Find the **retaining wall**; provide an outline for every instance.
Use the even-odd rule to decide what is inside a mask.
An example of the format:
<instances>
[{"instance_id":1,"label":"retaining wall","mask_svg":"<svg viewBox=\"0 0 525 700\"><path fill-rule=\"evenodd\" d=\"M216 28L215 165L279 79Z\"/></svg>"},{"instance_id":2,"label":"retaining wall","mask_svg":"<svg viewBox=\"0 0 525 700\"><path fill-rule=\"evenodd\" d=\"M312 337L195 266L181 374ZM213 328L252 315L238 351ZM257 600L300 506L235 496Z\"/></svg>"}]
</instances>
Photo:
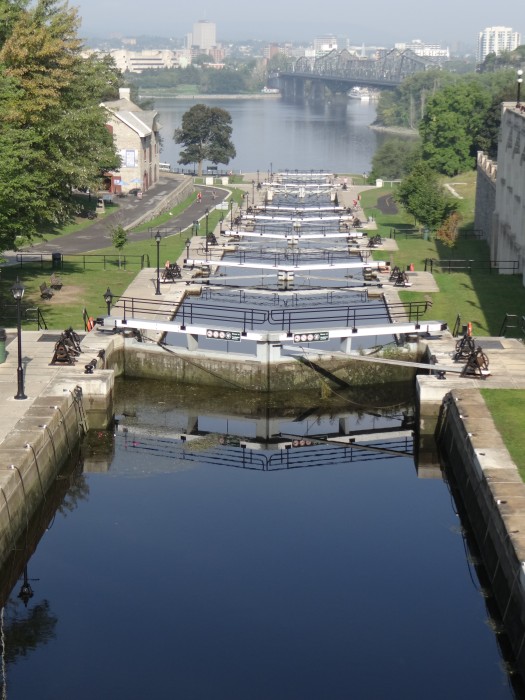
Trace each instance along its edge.
<instances>
[{"instance_id":1,"label":"retaining wall","mask_svg":"<svg viewBox=\"0 0 525 700\"><path fill-rule=\"evenodd\" d=\"M392 384L408 382L414 378L415 372L412 368L359 363L348 358L341 359L328 356L309 355L307 359L303 358L297 359L288 358L266 363L249 356L228 356L214 357L212 353L191 352L184 349L148 346L127 338L124 357L125 376L144 379L168 379L175 383L235 388L244 390L262 392L278 392L304 390L321 392L329 388L340 389L362 386L374 387L385 383Z\"/></svg>"},{"instance_id":2,"label":"retaining wall","mask_svg":"<svg viewBox=\"0 0 525 700\"><path fill-rule=\"evenodd\" d=\"M445 398L437 433L437 440L465 507L471 530L480 552L494 594L499 620L492 620L496 630L501 626L506 633L516 660L516 671L525 682L525 543L519 533L524 520L520 512L521 504L525 502L525 486L493 423L491 416L478 391L453 391Z\"/></svg>"}]
</instances>

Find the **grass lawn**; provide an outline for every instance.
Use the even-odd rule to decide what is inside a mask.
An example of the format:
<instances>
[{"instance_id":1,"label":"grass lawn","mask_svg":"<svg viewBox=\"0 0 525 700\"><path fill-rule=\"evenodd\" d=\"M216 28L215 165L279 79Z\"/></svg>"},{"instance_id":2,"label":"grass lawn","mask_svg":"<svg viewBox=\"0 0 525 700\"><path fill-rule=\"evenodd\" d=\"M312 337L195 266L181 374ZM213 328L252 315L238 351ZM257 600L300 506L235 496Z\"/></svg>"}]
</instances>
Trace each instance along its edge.
<instances>
[{"instance_id":1,"label":"grass lawn","mask_svg":"<svg viewBox=\"0 0 525 700\"><path fill-rule=\"evenodd\" d=\"M522 316L525 311L525 290L520 276L500 275L496 272L475 270L470 274L463 272L433 272L440 290L438 293L426 294L400 290L400 298L404 301L419 300L430 295L434 306L427 313L427 317L446 321L452 329L459 314L462 325L472 322L474 335L499 335L504 318L506 313ZM396 235L395 239L399 249L388 256L392 264L404 269L412 262L417 272L425 269L425 260L432 258L439 260L456 259L489 260L489 248L485 242L467 238L460 238L453 247L446 246L432 236L426 241L416 230L416 234ZM362 192L362 204L367 215L372 215L376 219L381 236L390 237L394 231L414 231L414 219L401 210L396 214L382 214L377 207L377 198L394 193L390 187ZM460 203L460 210L463 216L462 225L464 229L472 229L475 192L475 173L469 173L447 181L465 197ZM374 251L374 259L385 259L384 251ZM518 331L509 330L506 334L510 336Z\"/></svg>"},{"instance_id":2,"label":"grass lawn","mask_svg":"<svg viewBox=\"0 0 525 700\"><path fill-rule=\"evenodd\" d=\"M82 312L85 307L89 315L95 317L107 313L103 295L108 285L115 296L122 295L140 268L139 256L148 256L150 267L156 267L157 248L153 236L146 240L132 241L133 236L130 232L130 242L125 245L121 255L121 266L118 262L118 254L114 247L93 251L87 256L84 269L83 259L65 256L64 267L59 272L64 284L60 291L56 291L50 300L41 300L39 288L41 283L49 284L52 271L51 262L24 263L23 267L3 267L0 288L0 302L7 306L1 323L9 328L16 325L15 310L10 290L17 277L22 281L26 289L22 305L23 309L39 308L49 329L63 330L71 325L77 330L83 328ZM160 245L160 266L168 259L172 261L178 259L185 249L186 238L191 235L191 228L163 238ZM182 211L195 200L192 196L166 213L136 229L140 231L165 227L174 216ZM212 233L222 218L229 220L229 212L213 209L208 216L208 230ZM232 198L238 205L242 200L243 190L236 188L232 190ZM204 245L205 233L205 224L202 220L199 231ZM34 321L23 322L24 328L35 329ZM92 258L95 254L107 256L105 270L102 257Z\"/></svg>"},{"instance_id":3,"label":"grass lawn","mask_svg":"<svg viewBox=\"0 0 525 700\"><path fill-rule=\"evenodd\" d=\"M498 430L502 436L504 442L519 470L521 477L525 480L525 442L523 438L523 431L525 411L525 391L496 389L481 389L481 393L489 409Z\"/></svg>"}]
</instances>

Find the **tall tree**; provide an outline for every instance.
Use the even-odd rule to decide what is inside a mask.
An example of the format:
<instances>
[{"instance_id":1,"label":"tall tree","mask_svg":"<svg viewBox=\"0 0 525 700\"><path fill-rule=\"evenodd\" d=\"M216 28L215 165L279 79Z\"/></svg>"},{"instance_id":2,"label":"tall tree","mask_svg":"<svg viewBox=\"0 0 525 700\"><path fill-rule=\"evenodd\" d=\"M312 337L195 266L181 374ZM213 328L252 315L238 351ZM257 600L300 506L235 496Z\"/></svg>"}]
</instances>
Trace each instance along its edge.
<instances>
[{"instance_id":1,"label":"tall tree","mask_svg":"<svg viewBox=\"0 0 525 700\"><path fill-rule=\"evenodd\" d=\"M422 150L423 157L433 169L450 176L473 168L475 163L477 137L482 130L487 111L491 102L491 94L478 80L464 79L439 91L429 100L426 113L420 124L419 130L423 141Z\"/></svg>"},{"instance_id":2,"label":"tall tree","mask_svg":"<svg viewBox=\"0 0 525 700\"><path fill-rule=\"evenodd\" d=\"M98 188L102 169L120 166L111 135L106 128L106 113L99 105L102 100L115 93L120 78L112 62L107 60L85 59L81 56L81 43L77 36L78 22L76 12L57 0L39 0L30 9L25 2L10 3L0 0L0 18L3 13L10 18L9 31L0 35L0 181L0 250L13 247L20 232L30 237L46 226L63 224L68 221L75 209L70 190L75 186Z\"/></svg>"},{"instance_id":3,"label":"tall tree","mask_svg":"<svg viewBox=\"0 0 525 700\"><path fill-rule=\"evenodd\" d=\"M205 159L215 164L228 164L231 158L235 157L236 151L231 139L232 132L231 115L225 110L215 107L211 108L203 104L197 104L183 115L181 128L175 130L174 139L177 144L181 144L184 148L180 152L180 158L178 162L181 164L198 163L198 174L202 176L202 164Z\"/></svg>"}]
</instances>

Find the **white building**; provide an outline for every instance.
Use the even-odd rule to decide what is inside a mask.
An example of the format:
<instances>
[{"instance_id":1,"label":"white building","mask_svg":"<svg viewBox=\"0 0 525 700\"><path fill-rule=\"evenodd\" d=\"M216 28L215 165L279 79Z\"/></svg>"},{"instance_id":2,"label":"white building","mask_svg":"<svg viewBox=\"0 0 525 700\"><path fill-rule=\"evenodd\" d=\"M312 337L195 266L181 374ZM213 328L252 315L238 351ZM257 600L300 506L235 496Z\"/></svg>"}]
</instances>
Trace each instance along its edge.
<instances>
[{"instance_id":1,"label":"white building","mask_svg":"<svg viewBox=\"0 0 525 700\"><path fill-rule=\"evenodd\" d=\"M511 28L500 26L486 28L479 33L477 59L478 63L482 63L487 55L493 53L498 55L503 51L511 51L517 48L521 42L521 37L519 32L514 32Z\"/></svg>"},{"instance_id":2,"label":"white building","mask_svg":"<svg viewBox=\"0 0 525 700\"><path fill-rule=\"evenodd\" d=\"M109 53L113 58L118 69L123 72L127 72L140 73L144 70L153 69L164 69L176 67L178 62L173 51L169 50L148 50L138 51L120 50L113 50Z\"/></svg>"},{"instance_id":3,"label":"white building","mask_svg":"<svg viewBox=\"0 0 525 700\"><path fill-rule=\"evenodd\" d=\"M332 35L328 36L324 36L318 37L314 39L314 51L316 56L324 55L332 51L338 49L338 45L337 38Z\"/></svg>"},{"instance_id":4,"label":"white building","mask_svg":"<svg viewBox=\"0 0 525 700\"><path fill-rule=\"evenodd\" d=\"M409 50L420 56L446 59L450 59L450 52L448 47L444 48L437 44L426 44L417 38L408 43L396 43L395 48L402 52L402 51Z\"/></svg>"},{"instance_id":5,"label":"white building","mask_svg":"<svg viewBox=\"0 0 525 700\"><path fill-rule=\"evenodd\" d=\"M193 25L192 40L191 39L192 46L199 48L202 52L206 52L217 45L216 36L216 27L215 23L205 20L200 20Z\"/></svg>"}]
</instances>

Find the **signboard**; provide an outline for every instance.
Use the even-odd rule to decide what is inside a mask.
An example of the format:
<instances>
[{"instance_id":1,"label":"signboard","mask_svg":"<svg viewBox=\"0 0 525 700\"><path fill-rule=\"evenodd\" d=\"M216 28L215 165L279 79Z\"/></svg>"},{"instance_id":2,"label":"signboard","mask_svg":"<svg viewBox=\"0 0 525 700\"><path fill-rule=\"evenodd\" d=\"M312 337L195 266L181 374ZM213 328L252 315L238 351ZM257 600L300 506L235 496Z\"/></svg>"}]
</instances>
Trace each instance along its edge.
<instances>
[{"instance_id":1,"label":"signboard","mask_svg":"<svg viewBox=\"0 0 525 700\"><path fill-rule=\"evenodd\" d=\"M241 333L232 331L221 330L207 329L206 332L206 337L212 339L216 339L226 341L230 341L241 342Z\"/></svg>"},{"instance_id":2,"label":"signboard","mask_svg":"<svg viewBox=\"0 0 525 700\"><path fill-rule=\"evenodd\" d=\"M329 340L329 332L311 332L309 333L294 334L293 339L293 343L318 342L323 342Z\"/></svg>"}]
</instances>

